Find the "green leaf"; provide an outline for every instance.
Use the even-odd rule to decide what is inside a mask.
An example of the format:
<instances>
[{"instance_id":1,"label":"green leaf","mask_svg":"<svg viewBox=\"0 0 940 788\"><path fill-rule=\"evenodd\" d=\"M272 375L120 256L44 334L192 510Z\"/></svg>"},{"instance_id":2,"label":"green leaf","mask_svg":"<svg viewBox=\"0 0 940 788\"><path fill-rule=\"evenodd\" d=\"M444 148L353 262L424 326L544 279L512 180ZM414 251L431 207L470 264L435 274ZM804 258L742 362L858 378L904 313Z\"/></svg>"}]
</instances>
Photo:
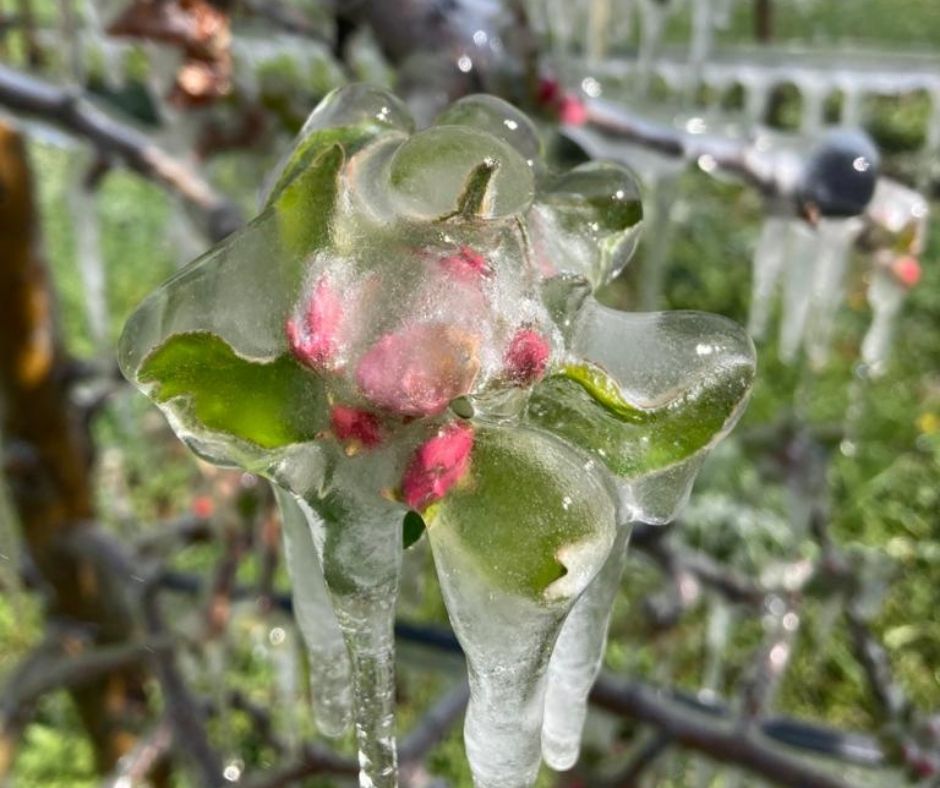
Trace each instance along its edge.
<instances>
[{"instance_id":1,"label":"green leaf","mask_svg":"<svg viewBox=\"0 0 940 788\"><path fill-rule=\"evenodd\" d=\"M403 549L407 549L417 542L424 535L426 528L424 520L418 512L414 511L408 511L403 519L402 533L403 543Z\"/></svg>"},{"instance_id":2,"label":"green leaf","mask_svg":"<svg viewBox=\"0 0 940 788\"><path fill-rule=\"evenodd\" d=\"M344 164L346 155L342 146L335 144L322 152L305 171L293 179L280 193L274 205L284 247L297 254L306 254L323 246L328 242L332 217L339 189L339 176Z\"/></svg>"},{"instance_id":3,"label":"green leaf","mask_svg":"<svg viewBox=\"0 0 940 788\"><path fill-rule=\"evenodd\" d=\"M596 455L619 477L632 478L663 469L682 461L715 442L734 419L748 392L754 369L743 362L722 370L721 374L699 380L656 408L640 408L627 402L616 383L600 369L592 366L568 367L565 372L542 381L534 390L526 411L528 421Z\"/></svg>"},{"instance_id":4,"label":"green leaf","mask_svg":"<svg viewBox=\"0 0 940 788\"><path fill-rule=\"evenodd\" d=\"M477 427L468 476L428 512L428 534L434 546L446 540L446 553L463 555L479 573L505 592L540 601L565 595L569 589L553 585L572 570L571 583L583 582L585 562L605 560L614 534L614 503L599 475L585 470L583 457L556 440L534 430L505 427Z\"/></svg>"},{"instance_id":5,"label":"green leaf","mask_svg":"<svg viewBox=\"0 0 940 788\"><path fill-rule=\"evenodd\" d=\"M285 164L266 201L266 206L275 203L283 191L287 188L299 177L309 170L315 160L334 147L340 147L346 155L350 156L370 142L382 130L376 127L356 126L333 128L316 131L296 147Z\"/></svg>"},{"instance_id":6,"label":"green leaf","mask_svg":"<svg viewBox=\"0 0 940 788\"><path fill-rule=\"evenodd\" d=\"M315 436L326 409L321 383L313 374L303 368L288 354L269 361L253 361L240 357L222 338L207 332L175 334L145 358L138 373L139 383L153 385L151 396L156 402L165 404L194 429L227 434L267 449L310 440Z\"/></svg>"}]
</instances>

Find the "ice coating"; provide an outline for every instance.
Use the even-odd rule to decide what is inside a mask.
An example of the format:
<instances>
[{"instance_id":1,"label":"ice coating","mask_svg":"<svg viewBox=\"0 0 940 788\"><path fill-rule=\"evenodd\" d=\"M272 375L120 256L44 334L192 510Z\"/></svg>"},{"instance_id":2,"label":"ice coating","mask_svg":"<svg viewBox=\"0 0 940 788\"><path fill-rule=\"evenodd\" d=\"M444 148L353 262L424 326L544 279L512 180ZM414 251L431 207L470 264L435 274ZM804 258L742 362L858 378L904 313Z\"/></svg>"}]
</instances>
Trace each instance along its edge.
<instances>
[{"instance_id":1,"label":"ice coating","mask_svg":"<svg viewBox=\"0 0 940 788\"><path fill-rule=\"evenodd\" d=\"M489 430L479 432L469 483L485 494L458 492L442 501L428 531L449 615L467 657L471 693L464 733L468 757L476 785L488 788L532 785L538 770L546 669L557 634L571 606L605 561L614 540L616 510L600 479L585 473L579 457L551 438L532 430ZM540 558L522 568L501 549L510 532ZM489 566L477 566L462 545L476 542L482 545L480 553L489 559ZM525 486L525 506L505 495L500 488ZM485 533L500 528L502 535Z\"/></svg>"},{"instance_id":2,"label":"ice coating","mask_svg":"<svg viewBox=\"0 0 940 788\"><path fill-rule=\"evenodd\" d=\"M292 581L294 613L307 650L311 689L313 698L313 716L321 732L330 737L340 736L348 727L351 715L350 678L350 666L343 635L338 626L306 516L290 493L275 484L274 489L281 513L286 565Z\"/></svg>"},{"instance_id":3,"label":"ice coating","mask_svg":"<svg viewBox=\"0 0 940 788\"><path fill-rule=\"evenodd\" d=\"M590 293L621 270L635 247L642 214L637 183L629 171L611 164L588 164L567 173L554 173L540 160L533 126L518 110L493 97L468 97L441 114L433 126L416 132L400 101L383 90L355 84L333 93L314 111L272 182L259 216L181 271L146 299L126 324L118 355L124 373L160 406L177 435L211 462L249 469L274 481L284 511L286 548L300 625L308 646L318 723L329 734L341 730L348 706L358 742L361 786L397 785L394 709L394 616L407 522L423 516L451 621L468 657L472 694L464 738L478 785L529 785L539 766L546 681L582 687L590 670L546 674L556 638L573 606L606 565L631 520L667 521L684 499L705 453L732 426L746 400L755 365L745 332L721 318L693 313L629 315L599 306ZM600 607L611 584L591 596ZM602 615L590 642L599 649Z\"/></svg>"}]
</instances>

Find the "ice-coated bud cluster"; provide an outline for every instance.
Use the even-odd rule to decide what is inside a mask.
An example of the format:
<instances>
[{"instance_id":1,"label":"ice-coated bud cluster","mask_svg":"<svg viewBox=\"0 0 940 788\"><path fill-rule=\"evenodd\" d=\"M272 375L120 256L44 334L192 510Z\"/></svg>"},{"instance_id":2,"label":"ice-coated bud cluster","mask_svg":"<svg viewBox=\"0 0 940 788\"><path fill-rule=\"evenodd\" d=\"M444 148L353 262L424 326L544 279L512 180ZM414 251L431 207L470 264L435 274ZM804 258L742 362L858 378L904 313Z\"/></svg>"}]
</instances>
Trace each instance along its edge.
<instances>
[{"instance_id":1,"label":"ice-coated bud cluster","mask_svg":"<svg viewBox=\"0 0 940 788\"><path fill-rule=\"evenodd\" d=\"M528 117L499 99L480 95L458 101L420 132L399 100L382 90L353 84L333 93L313 112L269 189L261 214L150 295L128 322L119 351L124 373L161 406L177 434L205 459L262 473L274 483L283 514L286 554L300 627L309 652L316 721L333 736L355 721L363 786L395 786L393 625L402 551L422 535L413 525L423 521L451 621L466 654L472 695L464 729L468 758L479 786L525 786L533 783L543 754L551 766L566 768L576 759L588 691L601 662L607 622L632 521L666 522L683 502L705 453L733 426L747 397L754 372L753 348L743 330L723 318L696 313L629 314L603 307L591 293L622 270L635 247L643 213L636 180L622 167L597 162L556 173L541 159L539 138Z\"/></svg>"}]
</instances>

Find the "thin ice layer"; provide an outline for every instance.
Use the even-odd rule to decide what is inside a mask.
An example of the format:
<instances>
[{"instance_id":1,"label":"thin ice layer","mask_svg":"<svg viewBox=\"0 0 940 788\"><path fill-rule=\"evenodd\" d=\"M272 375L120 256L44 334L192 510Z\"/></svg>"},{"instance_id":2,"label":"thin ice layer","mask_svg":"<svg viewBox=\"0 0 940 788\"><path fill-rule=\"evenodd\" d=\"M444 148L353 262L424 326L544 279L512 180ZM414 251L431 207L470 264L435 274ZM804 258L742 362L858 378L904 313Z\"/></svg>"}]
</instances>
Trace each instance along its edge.
<instances>
[{"instance_id":1,"label":"thin ice layer","mask_svg":"<svg viewBox=\"0 0 940 788\"><path fill-rule=\"evenodd\" d=\"M350 663L343 635L337 622L308 523L308 517L316 516L310 511L306 516L292 495L279 486L273 485L282 516L284 546L286 563L291 579L294 615L300 629L307 649L314 719L321 732L332 737L341 735L348 727L351 715L351 688Z\"/></svg>"}]
</instances>

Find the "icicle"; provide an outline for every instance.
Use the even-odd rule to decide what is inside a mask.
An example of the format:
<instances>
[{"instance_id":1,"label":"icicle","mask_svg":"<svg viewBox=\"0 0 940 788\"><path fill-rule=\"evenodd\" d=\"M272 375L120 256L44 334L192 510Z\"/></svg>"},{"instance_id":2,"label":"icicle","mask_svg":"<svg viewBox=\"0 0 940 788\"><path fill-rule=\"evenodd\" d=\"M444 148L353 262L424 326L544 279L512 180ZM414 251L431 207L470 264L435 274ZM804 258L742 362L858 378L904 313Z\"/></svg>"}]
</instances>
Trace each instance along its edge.
<instances>
[{"instance_id":1,"label":"icicle","mask_svg":"<svg viewBox=\"0 0 940 788\"><path fill-rule=\"evenodd\" d=\"M646 229L643 234L643 252L639 299L640 310L656 310L660 304L674 228L673 213L679 191L679 174L683 165L682 161L665 162L662 158L655 155L638 153L636 158L627 156L628 163L637 167L646 190Z\"/></svg>"},{"instance_id":2,"label":"icicle","mask_svg":"<svg viewBox=\"0 0 940 788\"><path fill-rule=\"evenodd\" d=\"M667 4L656 0L640 0L640 9L641 31L638 59L638 76L637 87L639 95L646 95L649 91L668 13Z\"/></svg>"},{"instance_id":3,"label":"icicle","mask_svg":"<svg viewBox=\"0 0 940 788\"><path fill-rule=\"evenodd\" d=\"M97 199L95 191L87 188L84 182L86 157L78 156L75 161L67 194L68 207L75 236L75 257L83 287L87 319L91 337L97 349L104 349L108 343L109 316L107 305L104 262L101 248Z\"/></svg>"},{"instance_id":4,"label":"icicle","mask_svg":"<svg viewBox=\"0 0 940 788\"><path fill-rule=\"evenodd\" d=\"M295 617L307 648L314 719L319 730L328 736L340 736L349 725L351 710L350 679L350 665L345 643L334 613L306 516L292 496L280 487L273 486L282 515L285 557L292 584Z\"/></svg>"},{"instance_id":5,"label":"icicle","mask_svg":"<svg viewBox=\"0 0 940 788\"><path fill-rule=\"evenodd\" d=\"M713 17L714 13L713 0L697 0L693 3L692 14L692 31L690 43L688 74L687 82L689 90L693 93L701 80L704 67L711 52L713 40Z\"/></svg>"},{"instance_id":6,"label":"icicle","mask_svg":"<svg viewBox=\"0 0 940 788\"><path fill-rule=\"evenodd\" d=\"M586 54L589 63L595 64L603 60L606 54L611 17L610 0L590 0L588 11L588 24Z\"/></svg>"},{"instance_id":7,"label":"icicle","mask_svg":"<svg viewBox=\"0 0 940 788\"><path fill-rule=\"evenodd\" d=\"M761 339L765 336L772 307L773 297L783 270L789 226L793 219L770 213L764 220L752 263L752 290L748 330L755 339Z\"/></svg>"},{"instance_id":8,"label":"icicle","mask_svg":"<svg viewBox=\"0 0 940 788\"><path fill-rule=\"evenodd\" d=\"M635 8L635 0L614 0L614 3L610 25L610 39L614 49L621 49L630 41L633 31Z\"/></svg>"},{"instance_id":9,"label":"icicle","mask_svg":"<svg viewBox=\"0 0 940 788\"><path fill-rule=\"evenodd\" d=\"M802 100L802 110L800 130L802 134L811 135L819 134L824 125L824 117L825 103L829 88L825 83L821 83L817 75L801 75L798 85Z\"/></svg>"},{"instance_id":10,"label":"icicle","mask_svg":"<svg viewBox=\"0 0 940 788\"><path fill-rule=\"evenodd\" d=\"M847 219L837 219L823 220L818 227L819 249L813 276L811 310L809 315L806 336L806 349L811 364L817 368L824 366L828 359L835 319L844 289L844 281L853 244L865 225L861 219L855 217Z\"/></svg>"},{"instance_id":11,"label":"icicle","mask_svg":"<svg viewBox=\"0 0 940 788\"><path fill-rule=\"evenodd\" d=\"M842 82L842 94L843 98L840 122L844 126L856 128L863 125L862 111L865 94L863 84L852 78L848 78Z\"/></svg>"},{"instance_id":12,"label":"icicle","mask_svg":"<svg viewBox=\"0 0 940 788\"><path fill-rule=\"evenodd\" d=\"M395 736L394 621L402 552L401 524L403 513L396 503L357 499L356 492L363 484L354 463L346 463L334 476L335 490L324 499L299 502L311 531L339 627L344 637L350 660L353 696L353 716L359 752L361 788L394 788L397 784L397 757ZM335 511L343 512L340 520L332 517ZM369 464L367 473L376 474L375 467Z\"/></svg>"},{"instance_id":13,"label":"icicle","mask_svg":"<svg viewBox=\"0 0 940 788\"><path fill-rule=\"evenodd\" d=\"M929 153L936 153L940 148L940 86L936 86L930 93L931 107L931 112L925 136L925 150Z\"/></svg>"},{"instance_id":14,"label":"icicle","mask_svg":"<svg viewBox=\"0 0 940 788\"><path fill-rule=\"evenodd\" d=\"M890 350L898 317L908 289L899 282L891 271L879 268L873 272L868 291L868 299L873 315L872 321L862 343L861 352L862 359L868 366L868 373L872 378L883 374Z\"/></svg>"},{"instance_id":15,"label":"icicle","mask_svg":"<svg viewBox=\"0 0 940 788\"><path fill-rule=\"evenodd\" d=\"M739 78L741 83L745 88L745 101L744 114L748 126L753 127L759 125L763 122L766 112L771 83L767 76L762 70L754 68L745 68Z\"/></svg>"},{"instance_id":16,"label":"icicle","mask_svg":"<svg viewBox=\"0 0 940 788\"><path fill-rule=\"evenodd\" d=\"M607 562L576 603L563 626L549 664L542 735L542 752L547 765L559 771L570 769L579 757L582 732L587 713L588 696L603 662L611 609L618 590L625 563L630 526L621 526Z\"/></svg>"},{"instance_id":17,"label":"icicle","mask_svg":"<svg viewBox=\"0 0 940 788\"><path fill-rule=\"evenodd\" d=\"M783 300L783 312L779 343L779 353L781 360L787 363L794 361L801 346L812 297L812 286L814 269L819 251L819 239L817 234L800 219L789 219L787 223L787 245Z\"/></svg>"},{"instance_id":18,"label":"icicle","mask_svg":"<svg viewBox=\"0 0 940 788\"><path fill-rule=\"evenodd\" d=\"M730 27L734 0L713 0L712 24L715 29L726 30Z\"/></svg>"}]
</instances>

